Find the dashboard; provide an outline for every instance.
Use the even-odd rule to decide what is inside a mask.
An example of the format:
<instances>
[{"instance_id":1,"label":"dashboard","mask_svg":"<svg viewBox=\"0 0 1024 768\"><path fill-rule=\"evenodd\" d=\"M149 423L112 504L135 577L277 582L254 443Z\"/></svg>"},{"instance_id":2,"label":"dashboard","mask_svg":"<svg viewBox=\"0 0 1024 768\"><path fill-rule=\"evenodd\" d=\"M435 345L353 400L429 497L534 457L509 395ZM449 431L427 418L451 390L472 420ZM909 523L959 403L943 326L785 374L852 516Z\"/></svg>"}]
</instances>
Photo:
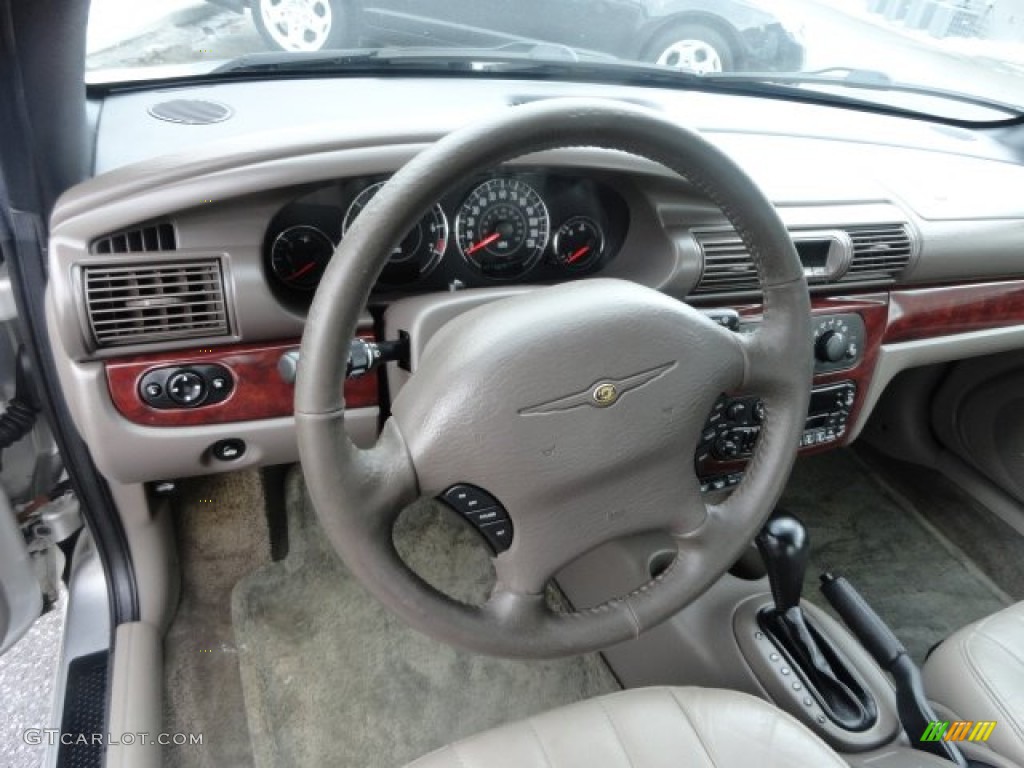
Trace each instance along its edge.
<instances>
[{"instance_id":1,"label":"dashboard","mask_svg":"<svg viewBox=\"0 0 1024 768\"><path fill-rule=\"evenodd\" d=\"M297 460L289 376L317 282L334 251L386 179L425 146L463 124L532 100L572 95L624 99L695 127L743 166L774 204L793 238L811 287L815 336L806 340L817 356L812 407L800 450L820 451L855 440L889 380L914 366L1024 347L1024 202L1012 191L1024 188L1024 171L993 141L967 131L878 115L749 97L551 82L347 79L225 84L111 94L97 105L95 177L64 194L52 214L47 305L49 335L72 416L105 476L122 483L137 483ZM408 338L408 360L346 382L346 427L357 442L370 443L430 338L444 323L477 305L563 281L608 277L634 281L696 306L744 331L756 326L763 312L750 256L718 208L685 180L642 158L585 146L529 155L461 182L436 201L394 249L365 311L359 334L385 343ZM734 483L758 431L758 406L742 393L725 393L693 457L709 491ZM170 98L216 101L231 107L232 119L209 125L175 125L151 118L151 107Z\"/></svg>"},{"instance_id":2,"label":"dashboard","mask_svg":"<svg viewBox=\"0 0 1024 768\"><path fill-rule=\"evenodd\" d=\"M628 226L628 209L622 197L605 182L581 173L559 173L546 169L527 169L482 175L458 186L426 212L414 228L397 244L378 281L377 294L395 294L499 285L513 281L527 283L552 283L593 274L611 262L622 245ZM318 188L288 203L273 216L268 228L264 257L269 281L276 296L287 305L307 306L335 249L370 200L388 179L385 175L342 179Z\"/></svg>"}]
</instances>

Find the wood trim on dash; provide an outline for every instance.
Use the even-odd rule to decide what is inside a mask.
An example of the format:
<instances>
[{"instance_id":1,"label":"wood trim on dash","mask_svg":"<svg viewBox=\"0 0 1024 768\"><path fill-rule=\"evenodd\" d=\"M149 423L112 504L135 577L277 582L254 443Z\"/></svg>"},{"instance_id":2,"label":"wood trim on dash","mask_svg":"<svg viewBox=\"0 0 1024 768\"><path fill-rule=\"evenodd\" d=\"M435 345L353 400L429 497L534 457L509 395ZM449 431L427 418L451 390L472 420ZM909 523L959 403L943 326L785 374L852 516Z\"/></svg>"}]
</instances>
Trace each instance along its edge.
<instances>
[{"instance_id":1,"label":"wood trim on dash","mask_svg":"<svg viewBox=\"0 0 1024 768\"><path fill-rule=\"evenodd\" d=\"M277 372L278 361L285 351L299 347L298 339L285 342L237 345L136 356L108 361L105 366L108 386L114 406L128 421L149 426L172 427L228 423L290 416L293 412L294 386L284 381ZM229 369L234 380L234 389L223 402L194 408L154 409L142 399L139 390L140 379L151 369L186 364L217 363ZM345 401L348 408L378 406L378 374L373 372L363 377L349 380L344 383ZM365 338L373 338L372 334L360 334Z\"/></svg>"},{"instance_id":2,"label":"wood trim on dash","mask_svg":"<svg viewBox=\"0 0 1024 768\"><path fill-rule=\"evenodd\" d=\"M1024 323L1024 279L891 291L889 319L884 338L884 343L897 343L1011 326Z\"/></svg>"}]
</instances>

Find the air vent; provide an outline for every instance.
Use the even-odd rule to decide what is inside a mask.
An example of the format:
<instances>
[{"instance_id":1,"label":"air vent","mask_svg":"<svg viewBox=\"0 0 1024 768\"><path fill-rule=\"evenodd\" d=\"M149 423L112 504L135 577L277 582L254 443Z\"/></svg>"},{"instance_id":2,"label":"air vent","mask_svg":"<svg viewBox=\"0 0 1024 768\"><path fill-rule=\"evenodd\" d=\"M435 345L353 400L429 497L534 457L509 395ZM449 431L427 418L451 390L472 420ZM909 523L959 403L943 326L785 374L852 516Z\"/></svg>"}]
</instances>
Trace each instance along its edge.
<instances>
[{"instance_id":1,"label":"air vent","mask_svg":"<svg viewBox=\"0 0 1024 768\"><path fill-rule=\"evenodd\" d=\"M842 280L844 282L854 281L893 280L905 269L910 260L913 250L913 244L906 226L901 224L891 224L845 228L853 244L853 256L850 266Z\"/></svg>"},{"instance_id":2,"label":"air vent","mask_svg":"<svg viewBox=\"0 0 1024 768\"><path fill-rule=\"evenodd\" d=\"M139 227L105 236L94 241L91 246L90 251L95 254L163 252L176 250L177 245L174 227L169 223L159 223Z\"/></svg>"},{"instance_id":3,"label":"air vent","mask_svg":"<svg viewBox=\"0 0 1024 768\"><path fill-rule=\"evenodd\" d=\"M208 125L226 120L232 116L233 112L227 105L217 102L199 99L174 99L151 106L148 111L151 116L164 121L189 125Z\"/></svg>"},{"instance_id":4,"label":"air vent","mask_svg":"<svg viewBox=\"0 0 1024 768\"><path fill-rule=\"evenodd\" d=\"M97 346L112 346L197 337L224 335L229 333L220 263L215 260L162 264L158 266L136 265L88 266L83 271L85 298L90 326Z\"/></svg>"},{"instance_id":5,"label":"air vent","mask_svg":"<svg viewBox=\"0 0 1024 768\"><path fill-rule=\"evenodd\" d=\"M758 289L758 278L756 270L742 241L734 232L728 232L695 232L694 235L703 254L703 269L701 277L693 293L698 294L732 292Z\"/></svg>"},{"instance_id":6,"label":"air vent","mask_svg":"<svg viewBox=\"0 0 1024 768\"><path fill-rule=\"evenodd\" d=\"M879 225L852 226L830 231L848 236L853 253L848 268L835 283L892 281L906 268L913 253L913 242L906 226L902 224L883 224ZM703 258L703 272L693 294L709 294L758 290L757 273L745 245L733 230L693 232ZM811 284L835 282L827 276L816 276L807 270L813 254L805 251L809 243L806 232L795 232L794 237Z\"/></svg>"}]
</instances>

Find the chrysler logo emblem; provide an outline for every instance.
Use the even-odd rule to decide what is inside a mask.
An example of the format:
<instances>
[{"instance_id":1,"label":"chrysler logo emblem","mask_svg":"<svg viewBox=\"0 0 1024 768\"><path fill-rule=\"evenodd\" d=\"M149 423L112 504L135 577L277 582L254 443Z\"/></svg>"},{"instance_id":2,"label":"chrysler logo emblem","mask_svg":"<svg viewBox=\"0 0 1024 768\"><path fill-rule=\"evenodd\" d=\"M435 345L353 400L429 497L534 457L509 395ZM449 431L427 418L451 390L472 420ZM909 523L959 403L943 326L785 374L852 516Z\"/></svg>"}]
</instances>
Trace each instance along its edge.
<instances>
[{"instance_id":1,"label":"chrysler logo emblem","mask_svg":"<svg viewBox=\"0 0 1024 768\"><path fill-rule=\"evenodd\" d=\"M626 394L655 380L674 367L676 362L669 362L657 367L643 371L621 379L604 378L580 392L518 410L520 414L527 415L564 411L583 406L606 408L615 404Z\"/></svg>"},{"instance_id":2,"label":"chrysler logo emblem","mask_svg":"<svg viewBox=\"0 0 1024 768\"><path fill-rule=\"evenodd\" d=\"M600 407L606 407L615 403L620 395L614 383L606 382L600 384L593 390L592 395L595 404Z\"/></svg>"}]
</instances>

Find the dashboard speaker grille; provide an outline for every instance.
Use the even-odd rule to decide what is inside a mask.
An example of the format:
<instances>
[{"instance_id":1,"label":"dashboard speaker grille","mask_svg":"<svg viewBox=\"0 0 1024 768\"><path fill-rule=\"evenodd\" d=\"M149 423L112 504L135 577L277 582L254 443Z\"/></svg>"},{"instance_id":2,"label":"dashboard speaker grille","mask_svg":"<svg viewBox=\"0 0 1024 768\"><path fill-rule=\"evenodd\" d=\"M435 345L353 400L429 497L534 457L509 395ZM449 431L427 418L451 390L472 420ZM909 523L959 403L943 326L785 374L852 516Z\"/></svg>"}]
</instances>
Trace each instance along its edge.
<instances>
[{"instance_id":1,"label":"dashboard speaker grille","mask_svg":"<svg viewBox=\"0 0 1024 768\"><path fill-rule=\"evenodd\" d=\"M846 230L853 245L853 257L842 282L887 279L893 279L905 269L911 258L913 251L913 242L905 225L901 224L891 224L873 226L847 227Z\"/></svg>"},{"instance_id":2,"label":"dashboard speaker grille","mask_svg":"<svg viewBox=\"0 0 1024 768\"><path fill-rule=\"evenodd\" d=\"M165 222L141 226L99 238L91 243L90 252L96 254L129 253L173 251L177 249L176 233L172 224Z\"/></svg>"},{"instance_id":3,"label":"dashboard speaker grille","mask_svg":"<svg viewBox=\"0 0 1024 768\"><path fill-rule=\"evenodd\" d=\"M220 262L215 260L162 264L158 266L137 265L91 266L83 268L84 292L89 323L96 345L112 346L187 338L226 335L229 329Z\"/></svg>"},{"instance_id":4,"label":"dashboard speaker grille","mask_svg":"<svg viewBox=\"0 0 1024 768\"><path fill-rule=\"evenodd\" d=\"M231 117L233 113L230 107L222 103L200 99L172 99L149 107L148 111L151 116L164 121L189 125L205 125L224 121Z\"/></svg>"}]
</instances>

